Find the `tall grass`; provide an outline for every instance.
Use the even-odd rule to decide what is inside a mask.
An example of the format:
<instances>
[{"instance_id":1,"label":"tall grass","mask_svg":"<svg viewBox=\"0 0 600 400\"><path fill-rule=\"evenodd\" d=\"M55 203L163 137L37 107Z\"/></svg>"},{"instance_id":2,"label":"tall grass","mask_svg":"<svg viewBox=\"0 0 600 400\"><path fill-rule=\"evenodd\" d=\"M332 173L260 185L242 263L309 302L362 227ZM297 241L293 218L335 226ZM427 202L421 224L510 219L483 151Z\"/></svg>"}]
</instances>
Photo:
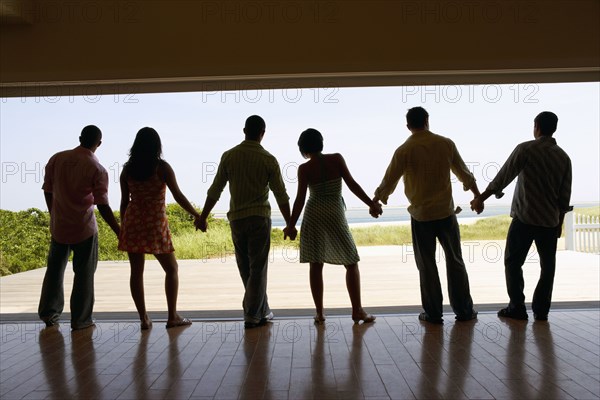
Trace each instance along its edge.
<instances>
[{"instance_id":1,"label":"tall grass","mask_svg":"<svg viewBox=\"0 0 600 400\"><path fill-rule=\"evenodd\" d=\"M221 257L234 252L229 226L221 224L210 224L207 233L203 233L192 230L186 231L173 236L173 244L175 248L175 254L178 259L203 259L208 258Z\"/></svg>"},{"instance_id":2,"label":"tall grass","mask_svg":"<svg viewBox=\"0 0 600 400\"><path fill-rule=\"evenodd\" d=\"M506 239L507 232L512 219L509 215L505 215L503 216L497 216L481 219L472 224L461 225L460 228L461 236L461 240L501 240Z\"/></svg>"},{"instance_id":3,"label":"tall grass","mask_svg":"<svg viewBox=\"0 0 600 400\"><path fill-rule=\"evenodd\" d=\"M404 226L376 226L356 228L352 228L351 231L357 245L358 246L395 245L412 244L411 226L402 225ZM495 216L481 219L472 224L460 225L461 240L498 240L505 239L511 220L510 216Z\"/></svg>"},{"instance_id":4,"label":"tall grass","mask_svg":"<svg viewBox=\"0 0 600 400\"><path fill-rule=\"evenodd\" d=\"M50 237L49 228L49 216L47 212L33 208L28 210L16 212L0 210L0 276L29 270L45 266ZM223 256L234 252L229 225L226 220L210 218L208 233L196 232L189 215L178 204L169 204L166 209L177 258L182 259L200 259ZM351 231L357 246L398 245L408 244L412 242L410 226L379 226L375 225L370 227L352 228ZM478 219L474 224L461 225L461 240L505 240L511 218L507 215ZM127 260L127 254L117 249L118 239L97 213L99 233L99 260ZM299 246L299 241L283 241L283 232L279 229L272 229L271 243L273 247L285 246ZM575 209L576 213L600 217L600 206Z\"/></svg>"},{"instance_id":5,"label":"tall grass","mask_svg":"<svg viewBox=\"0 0 600 400\"><path fill-rule=\"evenodd\" d=\"M594 207L577 208L573 211L578 214L587 215L596 217L600 216L600 206L592 206Z\"/></svg>"},{"instance_id":6,"label":"tall grass","mask_svg":"<svg viewBox=\"0 0 600 400\"><path fill-rule=\"evenodd\" d=\"M351 228L351 232L357 246L397 245L407 244L412 242L411 231L410 226L369 226L371 227Z\"/></svg>"}]
</instances>

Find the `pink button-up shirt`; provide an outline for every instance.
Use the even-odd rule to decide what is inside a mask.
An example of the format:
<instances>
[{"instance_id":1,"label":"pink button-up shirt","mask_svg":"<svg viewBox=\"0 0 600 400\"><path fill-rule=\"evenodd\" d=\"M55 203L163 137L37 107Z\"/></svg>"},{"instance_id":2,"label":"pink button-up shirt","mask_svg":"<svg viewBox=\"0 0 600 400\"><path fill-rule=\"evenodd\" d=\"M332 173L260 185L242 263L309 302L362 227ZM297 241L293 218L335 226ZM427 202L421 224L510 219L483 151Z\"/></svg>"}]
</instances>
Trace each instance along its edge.
<instances>
[{"instance_id":1,"label":"pink button-up shirt","mask_svg":"<svg viewBox=\"0 0 600 400\"><path fill-rule=\"evenodd\" d=\"M108 173L100 163L92 151L82 146L79 146L71 150L60 152L51 157L45 169L44 183L42 189L46 192L52 193L52 204L50 228L51 235L55 241L65 244L73 244L81 242L98 232L94 211L94 204L109 204L108 195Z\"/></svg>"}]
</instances>

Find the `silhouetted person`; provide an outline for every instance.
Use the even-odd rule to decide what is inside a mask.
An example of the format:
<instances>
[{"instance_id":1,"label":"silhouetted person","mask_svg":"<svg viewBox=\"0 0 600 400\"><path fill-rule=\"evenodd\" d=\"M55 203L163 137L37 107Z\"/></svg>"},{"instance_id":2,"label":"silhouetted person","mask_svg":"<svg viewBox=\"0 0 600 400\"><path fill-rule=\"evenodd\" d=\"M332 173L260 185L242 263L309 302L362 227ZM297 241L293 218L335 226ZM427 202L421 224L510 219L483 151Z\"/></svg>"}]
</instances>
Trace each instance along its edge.
<instances>
[{"instance_id":1,"label":"silhouetted person","mask_svg":"<svg viewBox=\"0 0 600 400\"><path fill-rule=\"evenodd\" d=\"M95 204L102 217L117 235L120 228L109 205L108 192L108 173L99 162L94 153L101 144L102 134L98 127L90 125L84 127L79 138L80 146L73 149L60 152L51 157L46 166L43 187L45 199L50 215L50 225L51 241L38 311L39 316L47 326L56 325L64 308L64 274L71 250L73 254L74 281L70 300L71 318L71 328L75 330L95 325L92 316L94 301L94 276L98 260L98 231L94 211Z\"/></svg>"},{"instance_id":2,"label":"silhouetted person","mask_svg":"<svg viewBox=\"0 0 600 400\"><path fill-rule=\"evenodd\" d=\"M167 328L188 325L192 323L188 318L182 318L177 312L178 280L178 266L174 251L166 213L165 197L167 186L177 203L198 221L200 216L179 188L174 171L168 163L162 159L162 147L159 135L153 128L146 127L139 130L130 151L130 156L124 167L120 177L122 229L119 239L119 249L128 252L131 268L130 285L131 293L141 321L141 329L148 329L153 325L146 311L143 278L145 259L145 254L153 254L159 262L165 272L165 288L168 310Z\"/></svg>"},{"instance_id":3,"label":"silhouetted person","mask_svg":"<svg viewBox=\"0 0 600 400\"><path fill-rule=\"evenodd\" d=\"M407 127L411 132L410 136L395 152L390 164L380 185L375 192L374 201L380 200L386 205L389 196L395 189L400 178L404 177L405 193L410 204L408 208L411 218L412 241L415 254L415 260L419 270L421 297L424 312L419 315L420 320L435 323L443 323L442 293L435 256L437 237L445 253L450 304L459 321L475 319L477 314L473 309L468 276L462 256L459 227L455 213L450 176L450 172L454 173L462 183L465 191L471 190L476 197L479 193L475 179L464 163L453 141L430 131L427 111L421 107L413 107L406 113Z\"/></svg>"},{"instance_id":4,"label":"silhouetted person","mask_svg":"<svg viewBox=\"0 0 600 400\"><path fill-rule=\"evenodd\" d=\"M545 111L537 115L534 120L533 135L535 139L519 144L513 151L496 176L483 193L472 202L472 208L478 212L483 210L485 200L493 194L498 198L502 197L504 188L518 177L511 208L512 221L507 234L505 254L505 273L507 289L510 301L507 307L498 312L499 316L524 320L528 319L525 303L523 273L522 268L530 248L534 240L540 258L541 274L533 296L532 309L535 320L547 320L551 302L556 261L557 240L560 236L565 213L573 209L569 205L571 193L572 171L570 158L558 145L552 136L557 128L558 118L554 113Z\"/></svg>"},{"instance_id":5,"label":"silhouetted person","mask_svg":"<svg viewBox=\"0 0 600 400\"><path fill-rule=\"evenodd\" d=\"M295 225L304 207L307 189L310 188L310 196L306 205L301 227L300 250L300 263L310 263L310 286L316 309L315 322L322 323L325 319L323 308L323 263L344 265L346 269L346 284L352 306L352 319L356 322L373 322L376 318L363 310L361 302L360 275L358 266L359 256L345 216L345 205L342 195L342 180L347 184L351 191L371 209L380 211L380 204L373 202L351 175L341 154L323 154L323 138L320 132L314 129L306 129L300 136L298 143L300 153L309 160L298 168L298 191L290 221L284 232L294 239Z\"/></svg>"},{"instance_id":6,"label":"silhouetted person","mask_svg":"<svg viewBox=\"0 0 600 400\"><path fill-rule=\"evenodd\" d=\"M263 325L273 316L268 304L266 289L267 283L268 256L270 248L271 222L271 208L268 200L269 190L273 191L280 210L286 223L289 223L290 213L289 200L276 158L264 149L260 144L264 136L266 128L265 122L260 116L254 115L246 119L244 130L245 139L242 143L225 152L222 156L214 181L208 191L208 195L199 220L196 227L205 233L207 226L207 219L228 182L231 196L229 211L227 214L230 224L238 268L245 288L243 303L245 328L252 328Z\"/></svg>"}]
</instances>

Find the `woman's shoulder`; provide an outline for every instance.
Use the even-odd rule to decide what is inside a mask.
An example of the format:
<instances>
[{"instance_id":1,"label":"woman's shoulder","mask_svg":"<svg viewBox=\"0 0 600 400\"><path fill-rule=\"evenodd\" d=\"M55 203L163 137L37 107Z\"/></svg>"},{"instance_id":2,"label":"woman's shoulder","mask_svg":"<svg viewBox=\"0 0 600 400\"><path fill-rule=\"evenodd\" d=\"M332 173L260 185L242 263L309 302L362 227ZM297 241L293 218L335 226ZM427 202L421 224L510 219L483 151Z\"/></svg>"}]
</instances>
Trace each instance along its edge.
<instances>
[{"instance_id":1,"label":"woman's shoulder","mask_svg":"<svg viewBox=\"0 0 600 400\"><path fill-rule=\"evenodd\" d=\"M172 168L168 162L162 159L161 158L158 162L156 172L157 170L157 174L161 179L161 180L165 181L168 175L173 172Z\"/></svg>"},{"instance_id":2,"label":"woman's shoulder","mask_svg":"<svg viewBox=\"0 0 600 400\"><path fill-rule=\"evenodd\" d=\"M307 161L303 163L298 166L298 173L304 173L310 170L311 170L313 164L314 163L310 162L314 160L307 160Z\"/></svg>"},{"instance_id":3,"label":"woman's shoulder","mask_svg":"<svg viewBox=\"0 0 600 400\"><path fill-rule=\"evenodd\" d=\"M326 162L331 163L337 165L341 165L345 163L344 157L339 153L332 153L328 154L323 155Z\"/></svg>"}]
</instances>

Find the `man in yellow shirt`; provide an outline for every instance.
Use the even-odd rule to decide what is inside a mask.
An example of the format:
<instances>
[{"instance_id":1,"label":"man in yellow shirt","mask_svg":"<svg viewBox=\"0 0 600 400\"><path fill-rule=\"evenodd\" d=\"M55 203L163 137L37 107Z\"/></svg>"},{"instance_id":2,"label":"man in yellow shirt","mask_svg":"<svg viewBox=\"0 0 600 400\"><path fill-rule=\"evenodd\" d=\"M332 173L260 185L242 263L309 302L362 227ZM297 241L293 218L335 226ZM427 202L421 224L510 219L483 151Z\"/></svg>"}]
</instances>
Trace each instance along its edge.
<instances>
[{"instance_id":1,"label":"man in yellow shirt","mask_svg":"<svg viewBox=\"0 0 600 400\"><path fill-rule=\"evenodd\" d=\"M269 307L266 293L268 258L270 247L271 223L271 208L268 200L269 190L273 191L280 210L287 224L289 223L290 213L289 199L277 159L260 145L266 130L265 121L260 116L254 115L247 118L244 129L245 140L223 154L212 185L208 191L206 200L200 218L196 227L205 233L207 228L207 218L228 182L231 196L229 212L227 214L230 224L238 267L245 289L245 293L243 301L245 328L254 328L265 324L273 315Z\"/></svg>"},{"instance_id":2,"label":"man in yellow shirt","mask_svg":"<svg viewBox=\"0 0 600 400\"><path fill-rule=\"evenodd\" d=\"M435 256L437 238L445 252L450 303L458 321L466 321L474 319L478 316L473 308L467 271L462 257L459 228L455 213L450 177L450 172L454 173L463 184L464 191L471 190L476 197L479 193L475 180L459 154L454 143L449 139L429 131L428 113L423 107L415 107L408 110L406 117L411 136L395 152L381 183L375 192L374 202L380 200L386 205L389 196L393 193L401 177L404 177L405 193L410 203L408 210L411 216L412 237L416 263L419 270L422 305L425 311L418 316L420 320L435 323L443 323L442 293Z\"/></svg>"}]
</instances>

